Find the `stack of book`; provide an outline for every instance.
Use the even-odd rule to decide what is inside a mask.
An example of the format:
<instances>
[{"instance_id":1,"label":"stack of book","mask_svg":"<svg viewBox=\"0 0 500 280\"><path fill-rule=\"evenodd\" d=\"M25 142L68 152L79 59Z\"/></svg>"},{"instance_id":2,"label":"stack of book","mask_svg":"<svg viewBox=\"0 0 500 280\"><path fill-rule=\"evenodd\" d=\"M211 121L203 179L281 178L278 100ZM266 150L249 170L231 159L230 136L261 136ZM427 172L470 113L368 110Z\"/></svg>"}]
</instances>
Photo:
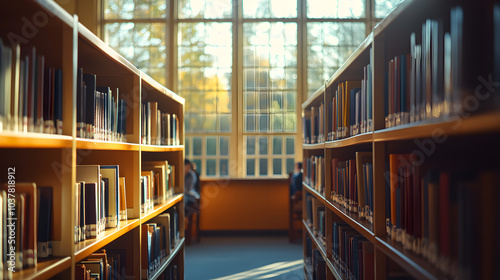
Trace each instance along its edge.
<instances>
[{"instance_id":1,"label":"stack of book","mask_svg":"<svg viewBox=\"0 0 500 280\"><path fill-rule=\"evenodd\" d=\"M374 245L364 237L352 228L347 223L341 222L333 222L332 241L332 251L333 263L340 273L346 279L374 279Z\"/></svg>"},{"instance_id":2,"label":"stack of book","mask_svg":"<svg viewBox=\"0 0 500 280\"><path fill-rule=\"evenodd\" d=\"M166 203L165 202L174 195L175 177L175 167L169 164L168 161L150 161L148 162L143 162L142 167L143 171L141 173L141 212L144 213L150 212L154 207L154 205Z\"/></svg>"},{"instance_id":3,"label":"stack of book","mask_svg":"<svg viewBox=\"0 0 500 280\"><path fill-rule=\"evenodd\" d=\"M340 160L337 158L332 158L332 190L331 197L332 201L338 204L341 208L348 212L358 213L360 218L366 218L368 221L373 222L373 177L372 152L356 152L356 159Z\"/></svg>"},{"instance_id":4,"label":"stack of book","mask_svg":"<svg viewBox=\"0 0 500 280\"><path fill-rule=\"evenodd\" d=\"M115 141L122 142L126 141L126 126L127 106L125 100L120 98L119 89L105 86L97 86L97 76L94 74L84 74L83 69L79 68L77 76L77 137L107 141Z\"/></svg>"},{"instance_id":5,"label":"stack of book","mask_svg":"<svg viewBox=\"0 0 500 280\"><path fill-rule=\"evenodd\" d=\"M176 114L172 113L173 114L162 112L158 107L158 102L143 102L142 104L141 121L142 119L141 142L142 144L151 145L180 145L179 136L179 120Z\"/></svg>"},{"instance_id":6,"label":"stack of book","mask_svg":"<svg viewBox=\"0 0 500 280\"><path fill-rule=\"evenodd\" d=\"M425 258L445 273L452 276L468 275L464 278L473 278L473 271L484 271L486 275L491 275L500 259L496 251L500 245L495 237L500 233L498 223L500 216L500 207L496 206L500 195L498 188L500 181L500 176L498 170L484 170L476 172L470 169L453 168L451 173L446 168L453 165L441 163L428 163L424 165L419 164L410 154L390 154L389 161L390 176L386 194L387 231L392 240L401 244L406 249ZM477 256L489 256L480 263Z\"/></svg>"},{"instance_id":7,"label":"stack of book","mask_svg":"<svg viewBox=\"0 0 500 280\"><path fill-rule=\"evenodd\" d=\"M303 128L303 143L309 144L324 143L324 105L322 101L318 107L311 106L310 110L309 110L302 116Z\"/></svg>"},{"instance_id":8,"label":"stack of book","mask_svg":"<svg viewBox=\"0 0 500 280\"><path fill-rule=\"evenodd\" d=\"M62 103L62 70L45 66L45 57L37 52L36 47L22 48L18 45L11 46L6 44L0 39L0 131L49 133L54 134L62 134Z\"/></svg>"},{"instance_id":9,"label":"stack of book","mask_svg":"<svg viewBox=\"0 0 500 280\"><path fill-rule=\"evenodd\" d=\"M105 279L105 280L118 279L123 279L126 277L121 274L121 268L125 266L121 264L125 262L125 257L117 253L109 253L105 248L100 252L96 252L92 254L80 262L76 263L75 268L75 279L78 280Z\"/></svg>"},{"instance_id":10,"label":"stack of book","mask_svg":"<svg viewBox=\"0 0 500 280\"><path fill-rule=\"evenodd\" d=\"M316 238L320 241L324 248L326 246L326 242L325 219L325 206L312 196L311 194L307 193L306 198L306 211L307 223L314 233Z\"/></svg>"},{"instance_id":11,"label":"stack of book","mask_svg":"<svg viewBox=\"0 0 500 280\"><path fill-rule=\"evenodd\" d=\"M75 219L75 231L74 242L78 243L87 239L95 238L107 228L115 228L120 226L120 220L127 220L125 177L119 177L119 165L77 165L77 169L75 189L75 207L74 211Z\"/></svg>"}]
</instances>

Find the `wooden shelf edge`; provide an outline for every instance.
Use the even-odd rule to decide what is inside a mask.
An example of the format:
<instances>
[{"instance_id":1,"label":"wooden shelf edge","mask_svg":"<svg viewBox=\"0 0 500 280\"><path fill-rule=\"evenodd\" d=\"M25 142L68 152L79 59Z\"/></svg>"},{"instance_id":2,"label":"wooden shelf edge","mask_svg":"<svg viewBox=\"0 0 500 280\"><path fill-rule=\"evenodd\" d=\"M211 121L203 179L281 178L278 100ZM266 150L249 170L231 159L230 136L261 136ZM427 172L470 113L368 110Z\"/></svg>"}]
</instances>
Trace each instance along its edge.
<instances>
[{"instance_id":1,"label":"wooden shelf edge","mask_svg":"<svg viewBox=\"0 0 500 280\"><path fill-rule=\"evenodd\" d=\"M140 151L139 144L119 142L107 141L102 141L91 139L76 138L76 145L77 149L101 150L108 150L131 151Z\"/></svg>"},{"instance_id":2,"label":"wooden shelf edge","mask_svg":"<svg viewBox=\"0 0 500 280\"><path fill-rule=\"evenodd\" d=\"M98 238L93 239L89 239L83 242L74 245L75 247L75 263L80 261L89 255L94 252L115 240L123 235L128 232L139 226L141 220L137 219L130 219L126 221L121 221L121 223L126 223L119 226L121 227L108 229L105 232L100 234Z\"/></svg>"},{"instance_id":3,"label":"wooden shelf edge","mask_svg":"<svg viewBox=\"0 0 500 280\"><path fill-rule=\"evenodd\" d=\"M330 271L337 280L342 280L342 278L335 267L333 265L330 260L327 256L326 249L328 248L324 248L323 245L320 245L317 240L309 226L307 225L306 221L302 220L304 228L305 228L308 233L310 237L314 242L319 250L326 264Z\"/></svg>"},{"instance_id":4,"label":"wooden shelf edge","mask_svg":"<svg viewBox=\"0 0 500 280\"><path fill-rule=\"evenodd\" d=\"M71 148L73 144L72 142L73 138L71 136L54 134L36 133L31 132L27 133L20 133L5 131L0 133L0 148Z\"/></svg>"},{"instance_id":5,"label":"wooden shelf edge","mask_svg":"<svg viewBox=\"0 0 500 280\"><path fill-rule=\"evenodd\" d=\"M373 139L376 142L404 140L409 140L417 138L427 138L436 137L435 133L440 137L444 135L449 136L471 135L485 133L500 132L500 112L491 112L465 118L456 117L445 119L439 119L422 121L379 130L375 131Z\"/></svg>"},{"instance_id":6,"label":"wooden shelf edge","mask_svg":"<svg viewBox=\"0 0 500 280\"><path fill-rule=\"evenodd\" d=\"M325 143L306 144L303 143L303 149L306 150L313 150L324 149L325 147Z\"/></svg>"},{"instance_id":7,"label":"wooden shelf edge","mask_svg":"<svg viewBox=\"0 0 500 280\"><path fill-rule=\"evenodd\" d=\"M348 138L336 140L334 141L327 141L325 144L325 148L340 148L357 145L362 144L372 143L373 141L373 132L369 132L357 135Z\"/></svg>"},{"instance_id":8,"label":"wooden shelf edge","mask_svg":"<svg viewBox=\"0 0 500 280\"><path fill-rule=\"evenodd\" d=\"M145 215L141 217L141 224L143 224L152 218L160 214L182 200L183 198L183 194L174 194L174 196L170 198L169 199L166 203L159 205L155 206L153 210L151 212L144 214Z\"/></svg>"},{"instance_id":9,"label":"wooden shelf edge","mask_svg":"<svg viewBox=\"0 0 500 280\"><path fill-rule=\"evenodd\" d=\"M23 270L17 272L13 274L13 279L48 279L67 269L71 267L71 257L67 256L68 257L52 257L46 260L42 259L38 259L37 267Z\"/></svg>"},{"instance_id":10,"label":"wooden shelf edge","mask_svg":"<svg viewBox=\"0 0 500 280\"><path fill-rule=\"evenodd\" d=\"M141 147L141 151L146 152L166 152L181 151L185 148L184 147L183 145L168 145L170 146L164 145L147 145L141 144L140 147Z\"/></svg>"},{"instance_id":11,"label":"wooden shelf edge","mask_svg":"<svg viewBox=\"0 0 500 280\"><path fill-rule=\"evenodd\" d=\"M346 60L338 70L328 79L326 83L326 87L332 86L331 85L331 84L338 80L345 70L350 67L353 62L364 52L368 50L371 45L373 41L373 33L370 33L363 41L358 47ZM369 62L365 64L370 64L370 60Z\"/></svg>"},{"instance_id":12,"label":"wooden shelf edge","mask_svg":"<svg viewBox=\"0 0 500 280\"><path fill-rule=\"evenodd\" d=\"M433 280L450 278L447 277L431 264L422 259L418 256L414 256L413 253L403 251L402 246L393 244L391 241L384 240L379 237L375 237L375 241L376 246L387 256L397 263L404 269L409 272L412 276L418 279L429 279Z\"/></svg>"},{"instance_id":13,"label":"wooden shelf edge","mask_svg":"<svg viewBox=\"0 0 500 280\"><path fill-rule=\"evenodd\" d=\"M180 251L182 247L183 247L185 242L185 238L181 238L176 247L170 254L166 260L158 270L149 280L156 280L164 271L172 261L177 255Z\"/></svg>"},{"instance_id":14,"label":"wooden shelf edge","mask_svg":"<svg viewBox=\"0 0 500 280\"><path fill-rule=\"evenodd\" d=\"M371 242L374 243L375 241L375 237L373 231L367 226L368 222L359 220L359 218L354 217L346 213L331 202L325 198L315 190L305 183L303 183L304 187L307 191L311 193L340 218L361 234Z\"/></svg>"}]
</instances>

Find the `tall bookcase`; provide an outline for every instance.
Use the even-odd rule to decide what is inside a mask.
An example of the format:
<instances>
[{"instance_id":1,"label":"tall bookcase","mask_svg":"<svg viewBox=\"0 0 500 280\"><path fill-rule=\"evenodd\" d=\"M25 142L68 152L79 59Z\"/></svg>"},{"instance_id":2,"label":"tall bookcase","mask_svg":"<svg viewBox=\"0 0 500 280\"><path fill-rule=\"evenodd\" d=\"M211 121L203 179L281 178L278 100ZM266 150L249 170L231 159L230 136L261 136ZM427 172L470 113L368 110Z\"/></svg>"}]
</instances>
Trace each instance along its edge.
<instances>
[{"instance_id":1,"label":"tall bookcase","mask_svg":"<svg viewBox=\"0 0 500 280\"><path fill-rule=\"evenodd\" d=\"M500 106L498 91L499 63L499 1L486 1L474 4L467 1L421 1L407 0L401 2L373 31L332 77L302 104L304 136L303 152L304 164L303 238L305 279L381 279L493 279L498 276L499 244L495 237L500 235L498 198L500 193L498 157L500 153L497 143L500 135ZM368 74L372 75L360 88L371 93L371 102L367 101L367 110L371 107L372 129L342 136L340 130L332 130L332 122L338 120L335 110L329 104L346 81L362 81ZM347 199L359 203L359 192L336 193L339 182L339 162L345 162L344 168L361 152L371 153L372 199L367 212L349 209ZM416 45L420 46L419 56L425 52L427 33L429 35L428 65L412 71L413 66L417 67ZM354 254L360 243L356 239L365 242L363 248L374 248L365 259L360 249ZM335 252L338 245L345 253L343 261ZM395 191L401 186L409 188L408 196L402 197L403 190ZM399 64L398 59L406 59L407 69ZM408 159L406 172L403 166L404 158ZM333 240L339 239L346 243L340 245ZM416 181L397 180L402 178L411 178ZM342 180L358 180L348 176ZM415 104L422 104L420 113ZM418 73L429 76L416 77Z\"/></svg>"},{"instance_id":2,"label":"tall bookcase","mask_svg":"<svg viewBox=\"0 0 500 280\"><path fill-rule=\"evenodd\" d=\"M16 182L34 182L39 186L51 186L53 190L53 213L52 236L53 256L45 259L39 257L37 267L16 271L12 279L75 279L75 264L102 248L123 250L126 256L125 271L119 271L121 276L136 279L144 279L141 264L141 250L147 245L141 243L141 226L162 213L176 207L178 215L178 226L181 238L150 279L157 279L169 264L175 264L178 268L178 279L184 279L184 130L183 121L185 100L164 87L129 62L103 42L79 22L77 16L71 16L52 0L25 0L5 2L0 12L0 36L5 44L20 43L21 50L36 47L36 53L45 55L45 66L62 69L62 113L63 121L62 134L26 133L6 131L0 132L0 165L7 175L8 167L15 167ZM96 238L74 244L74 223L76 170L77 165L119 165L121 178L125 176L128 220L121 222L119 227L107 229ZM120 98L125 100L127 109L126 142L102 141L77 137L77 68L96 75L97 86L108 86L120 89ZM175 194L165 202L155 206L152 211L141 213L141 167L145 161L166 161L175 167ZM177 116L179 140L175 145L141 145L141 110L143 102L158 102L158 109Z\"/></svg>"}]
</instances>

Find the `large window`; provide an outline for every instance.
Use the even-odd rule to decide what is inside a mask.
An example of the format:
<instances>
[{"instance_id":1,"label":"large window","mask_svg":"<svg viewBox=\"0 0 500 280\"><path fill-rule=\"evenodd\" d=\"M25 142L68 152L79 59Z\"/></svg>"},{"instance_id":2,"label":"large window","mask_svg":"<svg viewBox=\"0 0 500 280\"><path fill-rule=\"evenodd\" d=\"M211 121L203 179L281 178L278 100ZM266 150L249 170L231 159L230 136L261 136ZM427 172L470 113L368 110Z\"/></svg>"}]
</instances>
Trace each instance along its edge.
<instances>
[{"instance_id":1,"label":"large window","mask_svg":"<svg viewBox=\"0 0 500 280\"><path fill-rule=\"evenodd\" d=\"M249 178L285 176L292 171L295 161L300 160L302 155L294 152L300 148L298 117L301 110L300 104L333 74L359 45L377 22L395 7L400 0L154 0L103 0L103 39L125 57L154 78L185 98L185 155L195 163L202 177L242 177Z\"/></svg>"}]
</instances>

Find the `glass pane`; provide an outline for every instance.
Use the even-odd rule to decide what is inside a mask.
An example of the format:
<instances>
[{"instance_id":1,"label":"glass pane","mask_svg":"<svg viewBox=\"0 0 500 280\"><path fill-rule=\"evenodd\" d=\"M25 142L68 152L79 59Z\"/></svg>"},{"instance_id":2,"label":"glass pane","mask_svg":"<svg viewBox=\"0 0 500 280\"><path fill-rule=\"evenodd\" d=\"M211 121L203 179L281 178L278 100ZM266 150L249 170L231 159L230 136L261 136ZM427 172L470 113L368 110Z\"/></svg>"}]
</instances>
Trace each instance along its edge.
<instances>
[{"instance_id":1,"label":"glass pane","mask_svg":"<svg viewBox=\"0 0 500 280\"><path fill-rule=\"evenodd\" d=\"M253 114L245 114L245 132L254 132L255 130L255 115Z\"/></svg>"},{"instance_id":2,"label":"glass pane","mask_svg":"<svg viewBox=\"0 0 500 280\"><path fill-rule=\"evenodd\" d=\"M255 176L255 159L247 159L246 161L247 171L247 175L250 176Z\"/></svg>"},{"instance_id":3,"label":"glass pane","mask_svg":"<svg viewBox=\"0 0 500 280\"><path fill-rule=\"evenodd\" d=\"M296 115L292 113L293 114L284 114L284 124L285 128L284 131L287 132L295 132L296 130Z\"/></svg>"},{"instance_id":4,"label":"glass pane","mask_svg":"<svg viewBox=\"0 0 500 280\"><path fill-rule=\"evenodd\" d=\"M178 1L179 18L205 18L209 19L226 18L230 18L232 15L232 0L185 0L183 1Z\"/></svg>"},{"instance_id":5,"label":"glass pane","mask_svg":"<svg viewBox=\"0 0 500 280\"><path fill-rule=\"evenodd\" d=\"M228 164L228 160L226 159L222 159L218 162L220 162L220 176L227 176L229 175Z\"/></svg>"},{"instance_id":6,"label":"glass pane","mask_svg":"<svg viewBox=\"0 0 500 280\"><path fill-rule=\"evenodd\" d=\"M286 140L286 154L289 155L294 155L294 148L295 150L294 143L294 138L292 137L287 137Z\"/></svg>"},{"instance_id":7,"label":"glass pane","mask_svg":"<svg viewBox=\"0 0 500 280\"><path fill-rule=\"evenodd\" d=\"M282 92L276 91L278 92L273 92L271 96L271 104L270 106L271 112L281 112L283 108Z\"/></svg>"},{"instance_id":8,"label":"glass pane","mask_svg":"<svg viewBox=\"0 0 500 280\"><path fill-rule=\"evenodd\" d=\"M206 161L207 167L206 165L207 172L206 176L215 176L216 174L216 160L214 159L207 159Z\"/></svg>"},{"instance_id":9,"label":"glass pane","mask_svg":"<svg viewBox=\"0 0 500 280\"><path fill-rule=\"evenodd\" d=\"M247 155L255 155L255 145L256 137L252 136L247 136Z\"/></svg>"},{"instance_id":10,"label":"glass pane","mask_svg":"<svg viewBox=\"0 0 500 280\"><path fill-rule=\"evenodd\" d=\"M231 131L231 127L232 117L230 114L224 114L219 116L219 125L220 123L219 131L222 132L229 132Z\"/></svg>"},{"instance_id":11,"label":"glass pane","mask_svg":"<svg viewBox=\"0 0 500 280\"><path fill-rule=\"evenodd\" d=\"M191 156L191 148L190 150L191 138L189 137L185 137L185 154L187 158L190 154Z\"/></svg>"},{"instance_id":12,"label":"glass pane","mask_svg":"<svg viewBox=\"0 0 500 280\"><path fill-rule=\"evenodd\" d=\"M261 115L257 115L258 124L258 128L260 132L267 132L269 128L269 115L267 114L259 114Z\"/></svg>"},{"instance_id":13,"label":"glass pane","mask_svg":"<svg viewBox=\"0 0 500 280\"><path fill-rule=\"evenodd\" d=\"M375 17L379 18L383 18L389 14L389 12L393 10L402 0L375 0Z\"/></svg>"},{"instance_id":14,"label":"glass pane","mask_svg":"<svg viewBox=\"0 0 500 280\"><path fill-rule=\"evenodd\" d=\"M203 174L202 171L203 171L202 168L202 164L201 159L193 159L192 162L194 167L196 167L196 169L198 173L198 174L202 175Z\"/></svg>"},{"instance_id":15,"label":"glass pane","mask_svg":"<svg viewBox=\"0 0 500 280\"><path fill-rule=\"evenodd\" d=\"M283 130L283 115L281 114L271 114L271 123L272 131L277 132L282 132Z\"/></svg>"},{"instance_id":16,"label":"glass pane","mask_svg":"<svg viewBox=\"0 0 500 280\"><path fill-rule=\"evenodd\" d=\"M268 160L264 158L265 159L259 159L259 175L262 176L267 176L268 172Z\"/></svg>"},{"instance_id":17,"label":"glass pane","mask_svg":"<svg viewBox=\"0 0 500 280\"><path fill-rule=\"evenodd\" d=\"M215 156L217 151L216 137L206 137L206 155L211 156Z\"/></svg>"},{"instance_id":18,"label":"glass pane","mask_svg":"<svg viewBox=\"0 0 500 280\"><path fill-rule=\"evenodd\" d=\"M276 155L281 155L282 153L282 140L281 136L274 136L273 139L273 154Z\"/></svg>"},{"instance_id":19,"label":"glass pane","mask_svg":"<svg viewBox=\"0 0 500 280\"><path fill-rule=\"evenodd\" d=\"M296 103L296 92L290 92L290 91L284 93L284 101L285 105L284 106L285 110L290 112L294 112L296 107L295 105Z\"/></svg>"},{"instance_id":20,"label":"glass pane","mask_svg":"<svg viewBox=\"0 0 500 280\"><path fill-rule=\"evenodd\" d=\"M273 159L273 175L281 175L282 173L282 159Z\"/></svg>"},{"instance_id":21,"label":"glass pane","mask_svg":"<svg viewBox=\"0 0 500 280\"><path fill-rule=\"evenodd\" d=\"M220 137L220 152L219 150L220 156L228 156L229 154L229 137Z\"/></svg>"},{"instance_id":22,"label":"glass pane","mask_svg":"<svg viewBox=\"0 0 500 280\"><path fill-rule=\"evenodd\" d=\"M364 0L332 0L328 1L320 0L307 0L307 17L312 18L361 18L365 17Z\"/></svg>"},{"instance_id":23,"label":"glass pane","mask_svg":"<svg viewBox=\"0 0 500 280\"><path fill-rule=\"evenodd\" d=\"M209 114L205 115L204 114L203 131L206 132L216 132L216 115L214 114Z\"/></svg>"},{"instance_id":24,"label":"glass pane","mask_svg":"<svg viewBox=\"0 0 500 280\"><path fill-rule=\"evenodd\" d=\"M243 0L243 16L246 18L292 18L297 17L297 1L283 0Z\"/></svg>"},{"instance_id":25,"label":"glass pane","mask_svg":"<svg viewBox=\"0 0 500 280\"><path fill-rule=\"evenodd\" d=\"M202 138L200 137L193 137L193 156L201 156L202 154Z\"/></svg>"},{"instance_id":26,"label":"glass pane","mask_svg":"<svg viewBox=\"0 0 500 280\"><path fill-rule=\"evenodd\" d=\"M267 112L268 106L268 93L266 92L261 92L258 94L259 98L259 106L260 112Z\"/></svg>"},{"instance_id":27,"label":"glass pane","mask_svg":"<svg viewBox=\"0 0 500 280\"><path fill-rule=\"evenodd\" d=\"M268 153L268 138L266 137L259 137L259 155L267 155Z\"/></svg>"},{"instance_id":28,"label":"glass pane","mask_svg":"<svg viewBox=\"0 0 500 280\"><path fill-rule=\"evenodd\" d=\"M244 94L244 100L245 104L244 104L246 113L247 112L250 112L256 109L256 102L255 100L256 96L255 92L251 91L246 91Z\"/></svg>"},{"instance_id":29,"label":"glass pane","mask_svg":"<svg viewBox=\"0 0 500 280\"><path fill-rule=\"evenodd\" d=\"M104 19L141 19L164 18L166 17L166 0L104 0Z\"/></svg>"},{"instance_id":30,"label":"glass pane","mask_svg":"<svg viewBox=\"0 0 500 280\"><path fill-rule=\"evenodd\" d=\"M293 173L294 172L295 164L295 163L293 158L287 158L286 161L286 170L287 174Z\"/></svg>"}]
</instances>

